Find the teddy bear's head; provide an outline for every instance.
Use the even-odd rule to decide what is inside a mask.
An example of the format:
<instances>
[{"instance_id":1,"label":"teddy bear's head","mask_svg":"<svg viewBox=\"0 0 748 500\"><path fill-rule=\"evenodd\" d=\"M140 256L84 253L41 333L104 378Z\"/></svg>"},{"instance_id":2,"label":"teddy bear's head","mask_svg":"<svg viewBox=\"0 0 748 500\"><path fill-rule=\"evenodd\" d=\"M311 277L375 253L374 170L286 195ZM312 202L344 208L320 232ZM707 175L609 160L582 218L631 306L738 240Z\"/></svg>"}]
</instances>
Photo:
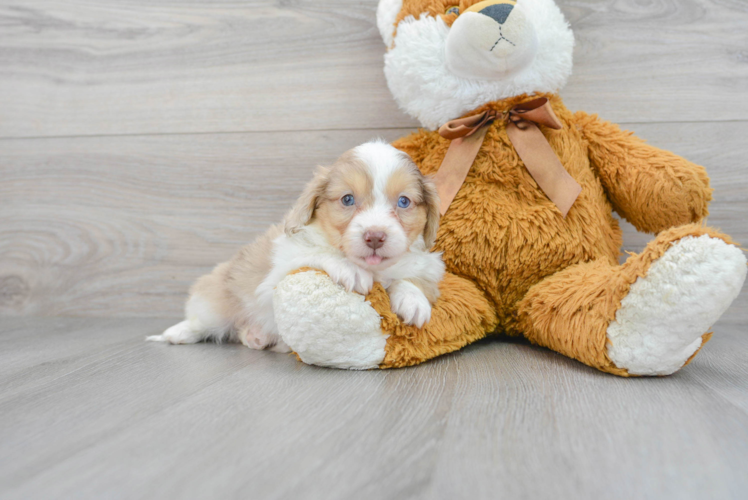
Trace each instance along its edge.
<instances>
[{"instance_id":1,"label":"teddy bear's head","mask_svg":"<svg viewBox=\"0 0 748 500\"><path fill-rule=\"evenodd\" d=\"M388 48L385 58L385 73L389 87L401 108L421 122L424 127L433 129L488 102L536 92L556 92L564 85L571 72L574 39L571 30L554 0L380 0L377 12L377 25Z\"/></svg>"}]
</instances>

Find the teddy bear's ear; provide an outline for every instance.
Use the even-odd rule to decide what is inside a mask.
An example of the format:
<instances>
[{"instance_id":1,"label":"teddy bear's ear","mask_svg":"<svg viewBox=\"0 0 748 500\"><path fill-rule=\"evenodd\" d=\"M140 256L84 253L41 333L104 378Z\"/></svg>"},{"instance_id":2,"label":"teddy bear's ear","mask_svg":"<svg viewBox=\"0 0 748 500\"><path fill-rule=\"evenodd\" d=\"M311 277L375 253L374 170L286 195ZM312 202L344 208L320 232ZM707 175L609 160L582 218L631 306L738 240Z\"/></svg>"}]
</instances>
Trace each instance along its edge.
<instances>
[{"instance_id":1,"label":"teddy bear's ear","mask_svg":"<svg viewBox=\"0 0 748 500\"><path fill-rule=\"evenodd\" d=\"M396 19L399 13L402 8L403 0L380 0L377 9L377 26L384 42L389 49L392 45L394 40L395 24Z\"/></svg>"}]
</instances>

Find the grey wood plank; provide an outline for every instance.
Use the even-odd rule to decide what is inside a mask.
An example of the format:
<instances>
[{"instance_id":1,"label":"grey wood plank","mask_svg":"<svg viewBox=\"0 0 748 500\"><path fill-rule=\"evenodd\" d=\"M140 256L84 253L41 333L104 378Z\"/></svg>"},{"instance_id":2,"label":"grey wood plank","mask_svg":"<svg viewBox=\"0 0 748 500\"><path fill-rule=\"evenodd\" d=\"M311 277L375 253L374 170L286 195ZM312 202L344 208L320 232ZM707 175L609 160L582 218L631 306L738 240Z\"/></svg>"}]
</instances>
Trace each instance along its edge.
<instances>
[{"instance_id":1,"label":"grey wood plank","mask_svg":"<svg viewBox=\"0 0 748 500\"><path fill-rule=\"evenodd\" d=\"M508 498L740 498L745 492L746 436L745 413L694 381L691 375L700 371L696 366L670 378L628 380L608 377L548 351L541 353L534 347L524 345L520 352L493 362L475 363L463 368L458 378L454 408L461 408L449 422L440 447L440 459L433 473L434 480L424 498L435 495L445 498L489 498L499 490ZM475 356L491 356L490 352L474 346ZM470 460L453 460L468 455Z\"/></svg>"},{"instance_id":2,"label":"grey wood plank","mask_svg":"<svg viewBox=\"0 0 748 500\"><path fill-rule=\"evenodd\" d=\"M691 366L671 378L628 380L603 374L548 351L520 342L486 341L417 368L380 372L348 372L307 367L289 356L253 351L234 345L167 346L141 343L148 326L141 320L123 319L121 334L131 348L0 403L0 495L4 498L352 498L588 498L717 499L740 498L748 484L744 471L748 461L748 413L702 382L706 374L746 395L746 385L725 378L725 372L698 357ZM52 342L65 350L65 339L39 336L30 322L26 329L30 343ZM90 328L69 334L96 344L103 340ZM737 342L724 355L736 361Z\"/></svg>"},{"instance_id":3,"label":"grey wood plank","mask_svg":"<svg viewBox=\"0 0 748 500\"><path fill-rule=\"evenodd\" d=\"M0 8L0 23L6 27L0 37L0 68L0 133L1 137L281 130L398 126L392 118L411 125L398 111L386 87L382 70L383 46L374 22L375 1L339 0L276 2L272 0L204 2L197 0L163 1L138 0L126 2L107 0L92 3L82 0L61 3L53 0L6 0Z\"/></svg>"},{"instance_id":4,"label":"grey wood plank","mask_svg":"<svg viewBox=\"0 0 748 500\"><path fill-rule=\"evenodd\" d=\"M116 319L67 318L55 317L2 317L0 321L0 340L4 346L0 353L0 401L24 391L47 384L60 377L80 369L92 363L107 359L131 348L131 343L127 336L138 324L136 320L124 324ZM140 321L144 328L153 328L154 324L160 324L165 327L169 326L169 322L148 319Z\"/></svg>"},{"instance_id":5,"label":"grey wood plank","mask_svg":"<svg viewBox=\"0 0 748 500\"><path fill-rule=\"evenodd\" d=\"M207 3L194 0L166 1L103 1L5 0L0 6L0 124L0 137L21 137L126 134L409 127L416 123L398 110L387 89L382 71L383 44L375 27L375 0L301 0L290 2L225 0ZM733 0L664 0L657 2L621 2L614 0L559 0L575 31L577 40L575 73L563 93L570 105L622 122L729 120L748 119L748 104L743 98L748 82L748 10L744 2Z\"/></svg>"},{"instance_id":6,"label":"grey wood plank","mask_svg":"<svg viewBox=\"0 0 748 500\"><path fill-rule=\"evenodd\" d=\"M319 132L77 138L79 139L0 140L0 313L5 315L146 316L179 316L187 290L192 281L283 217L308 178L314 165L332 162L342 151L378 135L391 140L408 133L408 129ZM708 167L716 191L709 222L748 244L748 228L743 221L748 210L748 181L743 170L747 153L748 122L633 125L635 131L655 145L672 150ZM625 250L639 251L652 236L638 234L631 226L625 225Z\"/></svg>"},{"instance_id":7,"label":"grey wood plank","mask_svg":"<svg viewBox=\"0 0 748 500\"><path fill-rule=\"evenodd\" d=\"M3 490L41 472L52 465L91 446L121 427L131 425L203 388L215 383L252 361L254 353L235 345L219 347L205 344L180 352L155 349L145 341L143 336L161 331L174 321L130 319L115 327L109 319L97 319L98 328L90 328L95 322L87 321L81 329L82 319L63 320L69 331L50 337L47 331L49 320L27 323L23 347L9 351L8 357L30 357L25 351L36 352L33 370L28 370L35 384L22 381L19 387L11 380L0 396L0 420L3 424L0 430L0 484ZM116 335L122 348L115 350L107 349L109 335ZM80 346L87 344L90 351L81 356ZM60 359L71 359L73 366L67 367Z\"/></svg>"},{"instance_id":8,"label":"grey wood plank","mask_svg":"<svg viewBox=\"0 0 748 500\"><path fill-rule=\"evenodd\" d=\"M330 163L345 150L379 135L391 140L408 132L402 130L176 136L63 139L44 140L43 144L27 140L4 140L0 149L0 269L0 313L47 315L96 315L163 316L180 314L188 284L265 230L270 224L279 222L295 200L317 164Z\"/></svg>"},{"instance_id":9,"label":"grey wood plank","mask_svg":"<svg viewBox=\"0 0 748 500\"><path fill-rule=\"evenodd\" d=\"M702 383L737 407L748 413L748 294L744 291L713 328L714 334L711 341L704 347L703 351L693 362L694 366L700 369L683 372Z\"/></svg>"},{"instance_id":10,"label":"grey wood plank","mask_svg":"<svg viewBox=\"0 0 748 500\"><path fill-rule=\"evenodd\" d=\"M576 40L574 72L567 87L562 93L570 107L601 114L604 118L619 122L698 121L706 120L746 120L746 110L738 107L725 114L708 110L714 92L721 94L719 107L731 107L730 100L743 100L748 83L748 4L740 0L710 0L700 1L662 0L654 2L632 2L613 0L568 0L558 2L574 29Z\"/></svg>"}]
</instances>

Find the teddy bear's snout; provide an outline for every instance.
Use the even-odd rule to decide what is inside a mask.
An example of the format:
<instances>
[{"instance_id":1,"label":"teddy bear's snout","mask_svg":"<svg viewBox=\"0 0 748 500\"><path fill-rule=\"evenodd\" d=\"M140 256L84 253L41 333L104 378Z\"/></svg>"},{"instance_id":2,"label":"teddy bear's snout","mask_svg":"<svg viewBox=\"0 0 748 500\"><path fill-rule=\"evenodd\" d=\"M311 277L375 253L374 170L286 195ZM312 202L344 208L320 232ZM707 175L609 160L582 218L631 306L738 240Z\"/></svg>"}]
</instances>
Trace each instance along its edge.
<instances>
[{"instance_id":1,"label":"teddy bear's snout","mask_svg":"<svg viewBox=\"0 0 748 500\"><path fill-rule=\"evenodd\" d=\"M528 65L533 59L537 50L537 36L531 20L524 10L511 0L488 0L474 5L459 16L452 25L446 43L446 60L448 69L460 77L486 79L499 79L514 74Z\"/></svg>"}]
</instances>

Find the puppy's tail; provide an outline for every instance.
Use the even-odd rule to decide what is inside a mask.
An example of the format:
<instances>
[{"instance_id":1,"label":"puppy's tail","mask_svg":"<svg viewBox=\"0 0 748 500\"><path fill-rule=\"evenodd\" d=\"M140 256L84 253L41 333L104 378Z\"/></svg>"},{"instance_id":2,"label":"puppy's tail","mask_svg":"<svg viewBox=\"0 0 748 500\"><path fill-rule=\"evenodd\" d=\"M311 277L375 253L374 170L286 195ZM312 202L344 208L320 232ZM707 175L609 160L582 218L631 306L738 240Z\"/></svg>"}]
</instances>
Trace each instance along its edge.
<instances>
[{"instance_id":1,"label":"puppy's tail","mask_svg":"<svg viewBox=\"0 0 748 500\"><path fill-rule=\"evenodd\" d=\"M202 331L192 329L188 320L185 320L167 329L160 335L149 336L144 340L148 341L161 342L167 342L173 344L191 344L201 342L207 338Z\"/></svg>"},{"instance_id":2,"label":"puppy's tail","mask_svg":"<svg viewBox=\"0 0 748 500\"><path fill-rule=\"evenodd\" d=\"M187 319L167 329L160 335L146 337L145 341L168 342L172 344L192 344L207 340L213 340L217 342L222 342L228 339L232 332L231 323L227 318L223 318L214 312L209 302L199 295L193 295L189 299L185 308Z\"/></svg>"}]
</instances>

